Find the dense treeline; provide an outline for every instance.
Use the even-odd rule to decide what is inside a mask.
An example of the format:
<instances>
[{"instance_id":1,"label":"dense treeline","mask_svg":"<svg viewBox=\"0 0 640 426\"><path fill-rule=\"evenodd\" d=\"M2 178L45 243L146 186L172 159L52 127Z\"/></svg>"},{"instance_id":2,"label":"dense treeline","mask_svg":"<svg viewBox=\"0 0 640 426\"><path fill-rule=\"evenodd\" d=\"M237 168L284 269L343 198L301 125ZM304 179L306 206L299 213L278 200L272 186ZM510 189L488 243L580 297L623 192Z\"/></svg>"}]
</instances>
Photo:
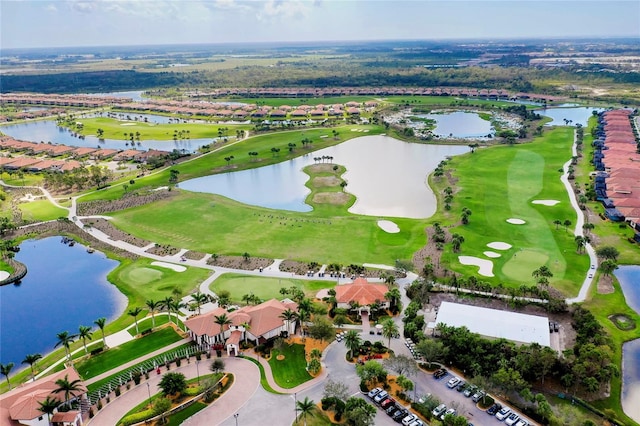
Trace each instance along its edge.
<instances>
[{"instance_id":1,"label":"dense treeline","mask_svg":"<svg viewBox=\"0 0 640 426\"><path fill-rule=\"evenodd\" d=\"M111 71L48 74L32 75L5 75L0 82L0 92L28 91L46 93L102 92L167 87L197 87L206 88L233 87L373 87L386 86L431 87L441 86L454 87L501 88L516 92L559 93L556 87L547 82L551 81L560 86L572 84L603 84L616 82L631 83L636 82L637 76L626 74L594 73L576 73L569 69L539 69L518 67L503 67L425 68L402 64L389 67L389 61L373 62L369 60L337 59L327 59L322 61L307 63L279 63L277 73L271 67L246 66L214 71L171 72Z\"/></svg>"}]
</instances>

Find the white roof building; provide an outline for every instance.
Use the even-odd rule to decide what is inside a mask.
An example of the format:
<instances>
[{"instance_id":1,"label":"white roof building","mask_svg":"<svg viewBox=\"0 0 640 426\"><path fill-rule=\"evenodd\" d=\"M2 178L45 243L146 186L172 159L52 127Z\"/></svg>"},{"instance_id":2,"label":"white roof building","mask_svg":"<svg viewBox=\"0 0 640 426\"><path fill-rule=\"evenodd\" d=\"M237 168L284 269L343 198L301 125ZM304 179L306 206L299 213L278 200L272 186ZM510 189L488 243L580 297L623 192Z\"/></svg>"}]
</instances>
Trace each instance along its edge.
<instances>
[{"instance_id":1,"label":"white roof building","mask_svg":"<svg viewBox=\"0 0 640 426\"><path fill-rule=\"evenodd\" d=\"M531 343L535 342L543 346L550 346L550 337L548 317L524 314L506 311L447 302L441 302L437 316L436 323L443 323L449 326L461 327L465 326L471 331L489 337L502 338L521 343Z\"/></svg>"}]
</instances>

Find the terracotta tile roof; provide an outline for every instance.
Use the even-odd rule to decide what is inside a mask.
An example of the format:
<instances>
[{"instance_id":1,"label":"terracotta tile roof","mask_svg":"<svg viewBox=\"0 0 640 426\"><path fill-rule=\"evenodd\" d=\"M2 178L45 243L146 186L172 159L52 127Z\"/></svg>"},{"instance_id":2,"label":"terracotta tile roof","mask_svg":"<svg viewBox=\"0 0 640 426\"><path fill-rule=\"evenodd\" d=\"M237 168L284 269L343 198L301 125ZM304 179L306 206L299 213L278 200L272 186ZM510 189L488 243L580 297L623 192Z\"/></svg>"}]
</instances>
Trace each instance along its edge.
<instances>
[{"instance_id":1,"label":"terracotta tile roof","mask_svg":"<svg viewBox=\"0 0 640 426\"><path fill-rule=\"evenodd\" d=\"M240 338L241 340L242 332L237 330L236 331L232 331L229 338L227 339L226 344L228 345L232 345L239 346Z\"/></svg>"},{"instance_id":2,"label":"terracotta tile roof","mask_svg":"<svg viewBox=\"0 0 640 426\"><path fill-rule=\"evenodd\" d=\"M369 305L377 301L382 302L386 301L385 295L388 291L387 285L381 284L374 284L370 283L364 278L355 278L352 284L339 285L335 287L336 293L336 299L338 303L345 303L356 302L363 306Z\"/></svg>"},{"instance_id":3,"label":"terracotta tile roof","mask_svg":"<svg viewBox=\"0 0 640 426\"><path fill-rule=\"evenodd\" d=\"M79 414L79 411L70 411L66 412L58 412L54 414L51 418L52 423L53 423L60 422L58 423L67 422L73 422Z\"/></svg>"}]
</instances>

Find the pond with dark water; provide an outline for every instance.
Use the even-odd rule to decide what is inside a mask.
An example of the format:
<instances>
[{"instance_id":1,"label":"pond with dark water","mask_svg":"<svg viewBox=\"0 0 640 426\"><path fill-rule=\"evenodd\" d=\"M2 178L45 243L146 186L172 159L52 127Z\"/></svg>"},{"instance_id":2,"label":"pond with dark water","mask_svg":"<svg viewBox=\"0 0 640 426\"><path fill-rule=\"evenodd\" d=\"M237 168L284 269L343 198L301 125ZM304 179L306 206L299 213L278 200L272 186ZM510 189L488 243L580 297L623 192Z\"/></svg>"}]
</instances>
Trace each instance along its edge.
<instances>
[{"instance_id":1,"label":"pond with dark water","mask_svg":"<svg viewBox=\"0 0 640 426\"><path fill-rule=\"evenodd\" d=\"M20 363L27 354L39 353L45 355L52 350L57 342L56 334L66 330L71 334L76 334L80 325L97 327L92 322L101 317L105 317L110 321L118 317L123 313L127 303L126 297L106 279L107 274L118 265L117 261L109 259L100 252L88 253L86 247L76 243L73 247L61 243L61 237L51 237L39 240L28 240L23 242L15 258L27 266L28 272L19 285L11 284L0 287L0 362L4 364L11 362L15 363L14 372L25 366Z\"/></svg>"},{"instance_id":2,"label":"pond with dark water","mask_svg":"<svg viewBox=\"0 0 640 426\"><path fill-rule=\"evenodd\" d=\"M436 209L436 198L427 183L427 177L445 157L470 152L467 146L408 143L383 135L359 137L285 162L249 170L213 175L180 182L180 188L191 191L219 194L247 204L277 209L305 212L313 210L304 200L311 191L304 185L310 177L301 170L306 166L314 164L314 157L331 156L334 163L346 166L347 172L342 176L348 183L346 191L356 195L357 201L348 211L363 215L417 218L427 218L434 214Z\"/></svg>"}]
</instances>

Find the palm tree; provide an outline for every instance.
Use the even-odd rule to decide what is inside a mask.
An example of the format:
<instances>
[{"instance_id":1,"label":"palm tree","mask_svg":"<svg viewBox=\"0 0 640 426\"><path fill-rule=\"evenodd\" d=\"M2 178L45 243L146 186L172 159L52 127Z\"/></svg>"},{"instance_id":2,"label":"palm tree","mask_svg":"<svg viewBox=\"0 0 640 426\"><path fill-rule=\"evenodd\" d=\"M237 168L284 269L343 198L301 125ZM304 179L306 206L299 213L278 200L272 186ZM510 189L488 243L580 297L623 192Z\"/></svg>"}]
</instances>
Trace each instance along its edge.
<instances>
[{"instance_id":1,"label":"palm tree","mask_svg":"<svg viewBox=\"0 0 640 426\"><path fill-rule=\"evenodd\" d=\"M385 294L385 298L390 301L390 308L393 310L394 307L398 305L401 298L401 294L399 289L396 287L394 287Z\"/></svg>"},{"instance_id":2,"label":"palm tree","mask_svg":"<svg viewBox=\"0 0 640 426\"><path fill-rule=\"evenodd\" d=\"M9 388L11 390L11 386L10 382L9 377L10 372L14 366L14 363L10 362L6 364L0 364L0 374L4 375L8 384Z\"/></svg>"},{"instance_id":3,"label":"palm tree","mask_svg":"<svg viewBox=\"0 0 640 426\"><path fill-rule=\"evenodd\" d=\"M345 345L349 351L349 357L352 358L355 351L359 349L362 343L362 340L359 334L356 330L349 330L345 336Z\"/></svg>"},{"instance_id":4,"label":"palm tree","mask_svg":"<svg viewBox=\"0 0 640 426\"><path fill-rule=\"evenodd\" d=\"M306 420L307 416L312 414L315 408L315 402L307 397L302 401L297 401L296 407L298 412L299 410L304 420L304 425L306 426L307 424Z\"/></svg>"},{"instance_id":5,"label":"palm tree","mask_svg":"<svg viewBox=\"0 0 640 426\"><path fill-rule=\"evenodd\" d=\"M150 299L145 302L147 307L148 307L152 317L152 328L155 328L155 312L161 307L162 303L161 301L155 301L151 299Z\"/></svg>"},{"instance_id":6,"label":"palm tree","mask_svg":"<svg viewBox=\"0 0 640 426\"><path fill-rule=\"evenodd\" d=\"M197 292L193 294L192 293L191 297L196 304L198 312L198 315L202 314L201 313L201 305L205 303L208 299L208 297L205 293Z\"/></svg>"},{"instance_id":7,"label":"palm tree","mask_svg":"<svg viewBox=\"0 0 640 426\"><path fill-rule=\"evenodd\" d=\"M56 398L52 398L51 395L47 395L47 397L42 401L38 401L39 405L38 410L47 415L48 421L49 425L51 420L51 415L55 412L56 408L61 404Z\"/></svg>"},{"instance_id":8,"label":"palm tree","mask_svg":"<svg viewBox=\"0 0 640 426\"><path fill-rule=\"evenodd\" d=\"M187 306L180 300L175 300L170 303L169 308L170 314L172 310L174 313L175 311L176 319L176 326L178 326L178 316L180 309L184 308Z\"/></svg>"},{"instance_id":9,"label":"palm tree","mask_svg":"<svg viewBox=\"0 0 640 426\"><path fill-rule=\"evenodd\" d=\"M169 320L173 323L173 319L171 315L171 303L172 305L174 299L171 297L166 297L166 298L162 300L161 305L162 309L166 310L168 312L169 316Z\"/></svg>"},{"instance_id":10,"label":"palm tree","mask_svg":"<svg viewBox=\"0 0 640 426\"><path fill-rule=\"evenodd\" d=\"M291 330L291 325L293 322L294 326L293 329L295 333L295 322L298 318L298 314L294 311L289 308L288 308L280 314L279 317L285 321L287 326L287 333L290 334L294 334Z\"/></svg>"},{"instance_id":11,"label":"palm tree","mask_svg":"<svg viewBox=\"0 0 640 426\"><path fill-rule=\"evenodd\" d=\"M226 313L214 317L214 323L220 325L221 329L221 332L224 333L224 326L232 324L232 322L228 317Z\"/></svg>"},{"instance_id":12,"label":"palm tree","mask_svg":"<svg viewBox=\"0 0 640 426\"><path fill-rule=\"evenodd\" d=\"M32 375L32 379L35 380L35 371L34 366L37 362L38 360L42 358L42 355L38 353L34 353L36 354L30 354L26 355L24 359L22 361L23 365L25 363L29 364L31 369Z\"/></svg>"},{"instance_id":13,"label":"palm tree","mask_svg":"<svg viewBox=\"0 0 640 426\"><path fill-rule=\"evenodd\" d=\"M138 322L137 321L137 316L142 312L142 308L138 307L134 307L136 308L133 308L128 311L128 315L134 317L135 324L136 328L136 334L139 334Z\"/></svg>"},{"instance_id":14,"label":"palm tree","mask_svg":"<svg viewBox=\"0 0 640 426\"><path fill-rule=\"evenodd\" d=\"M85 352L85 355L89 354L87 348L86 344L86 340L92 340L92 335L91 331L93 327L80 325L79 330L78 336L81 340L82 339Z\"/></svg>"},{"instance_id":15,"label":"palm tree","mask_svg":"<svg viewBox=\"0 0 640 426\"><path fill-rule=\"evenodd\" d=\"M248 322L244 322L240 325L244 328L244 339L246 345L247 339L247 332L251 330L251 326Z\"/></svg>"},{"instance_id":16,"label":"palm tree","mask_svg":"<svg viewBox=\"0 0 640 426\"><path fill-rule=\"evenodd\" d=\"M68 375L65 375L64 379L59 379L54 382L58 387L52 391L55 393L59 393L63 392L65 399L65 404L69 404L71 396L75 397L79 394L85 391L85 390L80 379L69 381Z\"/></svg>"},{"instance_id":17,"label":"palm tree","mask_svg":"<svg viewBox=\"0 0 640 426\"><path fill-rule=\"evenodd\" d=\"M382 333L383 337L388 338L388 346L390 349L390 340L391 338L399 333L399 329L397 324L391 319L390 318L385 320L382 323Z\"/></svg>"},{"instance_id":18,"label":"palm tree","mask_svg":"<svg viewBox=\"0 0 640 426\"><path fill-rule=\"evenodd\" d=\"M558 230L559 225L563 224L562 223L559 219L557 219L553 221L553 224L556 225L556 230Z\"/></svg>"},{"instance_id":19,"label":"palm tree","mask_svg":"<svg viewBox=\"0 0 640 426\"><path fill-rule=\"evenodd\" d=\"M66 356L69 361L70 358L70 345L74 340L77 336L75 335L71 335L66 331L57 334L58 341L55 345L54 347L63 346L65 349Z\"/></svg>"},{"instance_id":20,"label":"palm tree","mask_svg":"<svg viewBox=\"0 0 640 426\"><path fill-rule=\"evenodd\" d=\"M102 317L94 321L94 324L97 325L100 330L101 330L102 336L103 346L105 350L107 348L104 330L106 323L106 318Z\"/></svg>"}]
</instances>

